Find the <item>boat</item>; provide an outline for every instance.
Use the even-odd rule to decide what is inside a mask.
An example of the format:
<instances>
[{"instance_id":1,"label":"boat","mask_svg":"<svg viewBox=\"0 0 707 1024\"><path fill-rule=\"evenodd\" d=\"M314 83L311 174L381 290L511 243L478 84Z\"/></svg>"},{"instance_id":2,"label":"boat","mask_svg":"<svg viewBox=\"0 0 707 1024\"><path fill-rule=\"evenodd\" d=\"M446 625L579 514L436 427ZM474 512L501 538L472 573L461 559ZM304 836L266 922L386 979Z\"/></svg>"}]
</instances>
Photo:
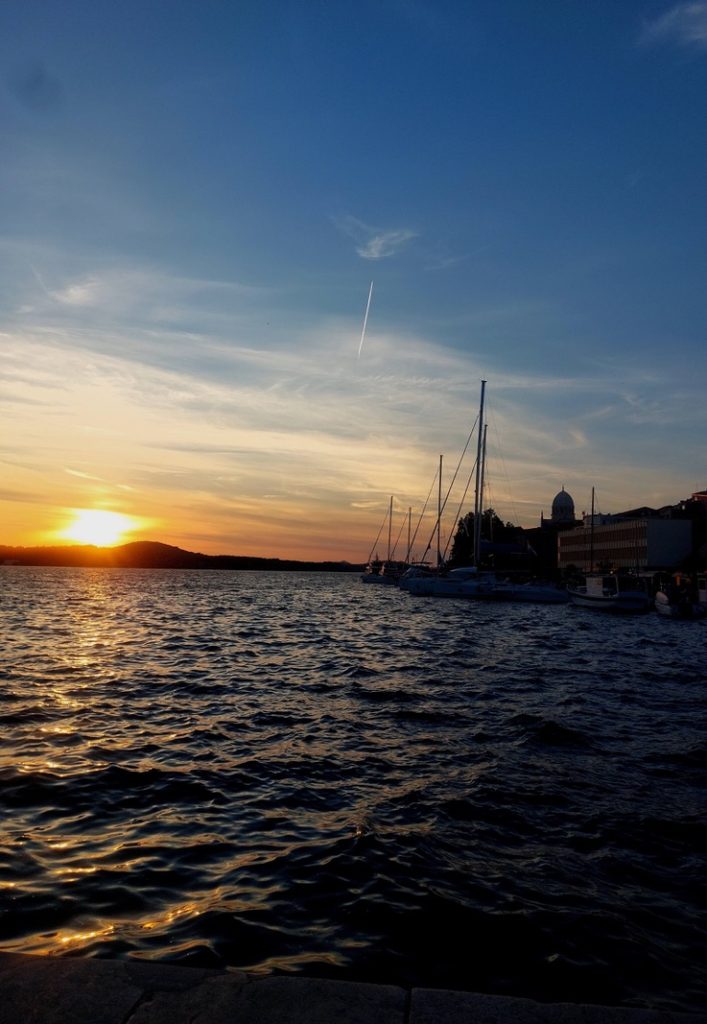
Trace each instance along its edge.
<instances>
[{"instance_id":1,"label":"boat","mask_svg":"<svg viewBox=\"0 0 707 1024\"><path fill-rule=\"evenodd\" d=\"M694 579L684 573L677 573L671 577L662 579L655 595L655 608L660 616L679 619L694 619L707 617L707 577L699 576Z\"/></svg>"},{"instance_id":2,"label":"boat","mask_svg":"<svg viewBox=\"0 0 707 1024\"><path fill-rule=\"evenodd\" d=\"M438 483L438 509L435 529L437 549L437 558L436 569L411 567L401 580L400 586L413 596L426 596L467 597L472 596L472 591L488 590L496 582L495 573L480 573L477 562L480 542L480 518L478 514L480 503L481 458L482 448L484 400L486 381L482 379L478 424L477 457L476 466L474 564L470 566L446 569L441 550L442 485L442 456L440 456Z\"/></svg>"},{"instance_id":3,"label":"boat","mask_svg":"<svg viewBox=\"0 0 707 1024\"><path fill-rule=\"evenodd\" d=\"M392 558L393 552L391 548L392 533L393 497L391 494L389 507L371 551L366 569L361 576L361 581L368 584L372 583L393 586L398 585L399 579L408 567L406 562L396 561ZM388 526L387 558L383 560L377 557L371 557L387 520Z\"/></svg>"},{"instance_id":4,"label":"boat","mask_svg":"<svg viewBox=\"0 0 707 1024\"><path fill-rule=\"evenodd\" d=\"M418 585L414 581L431 578L437 576L437 569L429 563L424 562L410 564L399 580L399 585L400 589L407 590Z\"/></svg>"},{"instance_id":5,"label":"boat","mask_svg":"<svg viewBox=\"0 0 707 1024\"><path fill-rule=\"evenodd\" d=\"M649 610L653 602L645 580L632 574L596 573L589 572L583 581L575 584L568 585L567 590L571 602L578 606L611 612L641 612Z\"/></svg>"},{"instance_id":6,"label":"boat","mask_svg":"<svg viewBox=\"0 0 707 1024\"><path fill-rule=\"evenodd\" d=\"M653 603L653 599L645 579L631 573L594 572L594 563L595 489L592 487L590 529L590 568L581 581L567 585L567 591L571 602L578 606L611 612L641 612L649 610Z\"/></svg>"},{"instance_id":7,"label":"boat","mask_svg":"<svg viewBox=\"0 0 707 1024\"><path fill-rule=\"evenodd\" d=\"M437 506L437 516L434 530L423 556L423 561L409 564L406 570L399 579L399 587L414 595L432 595L434 583L445 572L441 550L442 483L443 455L439 455L439 467L436 475L438 495ZM436 535L436 563L432 565L424 559L430 550ZM409 537L408 544L408 557L411 553L411 542Z\"/></svg>"},{"instance_id":8,"label":"boat","mask_svg":"<svg viewBox=\"0 0 707 1024\"><path fill-rule=\"evenodd\" d=\"M386 585L398 585L400 579L408 567L406 563L392 560L387 560L373 559L367 566L365 571L361 575L360 580L365 583L374 583Z\"/></svg>"},{"instance_id":9,"label":"boat","mask_svg":"<svg viewBox=\"0 0 707 1024\"><path fill-rule=\"evenodd\" d=\"M479 571L475 565L451 569L440 573L426 573L409 571L401 582L401 586L411 594L417 596L460 597L475 597L500 598L500 594L496 593L499 583L494 572Z\"/></svg>"},{"instance_id":10,"label":"boat","mask_svg":"<svg viewBox=\"0 0 707 1024\"><path fill-rule=\"evenodd\" d=\"M566 588L550 582L538 581L518 582L508 578L499 578L495 571L481 570L474 566L454 568L441 575L416 573L411 569L402 577L400 585L410 593L419 596L457 597L489 601L524 602L555 604L567 604L569 597Z\"/></svg>"},{"instance_id":11,"label":"boat","mask_svg":"<svg viewBox=\"0 0 707 1024\"><path fill-rule=\"evenodd\" d=\"M484 422L484 406L486 381L482 381L478 419L477 452L475 470L473 564L450 569L444 568L440 551L441 491L441 458L440 463L440 493L438 501L437 536L438 570L422 570L412 567L401 577L400 586L412 595L462 598L492 601L522 601L542 603L566 603L568 599L566 590L553 584L542 581L517 582L507 578L499 578L494 570L480 568L483 547L481 536L487 426Z\"/></svg>"}]
</instances>

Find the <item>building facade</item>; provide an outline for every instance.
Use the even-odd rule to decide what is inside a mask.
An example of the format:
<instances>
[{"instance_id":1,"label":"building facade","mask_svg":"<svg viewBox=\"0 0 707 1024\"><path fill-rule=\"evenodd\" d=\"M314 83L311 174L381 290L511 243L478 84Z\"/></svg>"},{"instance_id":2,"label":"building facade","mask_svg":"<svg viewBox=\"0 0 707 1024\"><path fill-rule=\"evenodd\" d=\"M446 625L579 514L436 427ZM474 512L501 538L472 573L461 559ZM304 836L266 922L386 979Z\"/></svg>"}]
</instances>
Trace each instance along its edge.
<instances>
[{"instance_id":1,"label":"building facade","mask_svg":"<svg viewBox=\"0 0 707 1024\"><path fill-rule=\"evenodd\" d=\"M596 518L593 531L589 517L582 527L557 534L558 568L562 570L572 566L585 571L604 569L654 569L673 568L690 555L692 550L692 523L688 520L671 520L652 518L616 519L598 524Z\"/></svg>"}]
</instances>

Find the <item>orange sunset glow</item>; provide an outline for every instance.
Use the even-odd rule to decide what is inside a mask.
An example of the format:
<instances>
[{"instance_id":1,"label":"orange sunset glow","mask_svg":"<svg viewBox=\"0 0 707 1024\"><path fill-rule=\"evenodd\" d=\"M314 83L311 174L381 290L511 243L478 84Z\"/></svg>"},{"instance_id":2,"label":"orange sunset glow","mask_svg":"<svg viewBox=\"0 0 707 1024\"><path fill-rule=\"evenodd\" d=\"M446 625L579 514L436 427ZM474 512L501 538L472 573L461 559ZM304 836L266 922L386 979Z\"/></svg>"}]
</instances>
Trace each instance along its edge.
<instances>
[{"instance_id":1,"label":"orange sunset glow","mask_svg":"<svg viewBox=\"0 0 707 1024\"><path fill-rule=\"evenodd\" d=\"M393 497L392 540L425 512L413 553L422 558L433 534L436 492L427 497L443 456L445 542L457 528L468 465L451 481L477 413L480 380L487 379L488 443L482 502L504 521L533 529L561 487L586 511L594 485L602 512L670 505L705 485L705 316L703 202L707 139L700 116L707 51L707 0L600 5L613 15L592 20L593 4L564 4L573 14L564 45L582 50L552 83L555 55L525 44L533 30L511 30L491 2L485 29L476 4L386 4L391 22L375 40L386 57L369 61L368 41L359 54L369 91L352 104L347 74L360 78L348 21L353 5L331 4L337 15L296 19L309 56L299 73L288 30L273 39L268 4L67 2L0 4L0 49L6 48L0 92L2 125L0 265L0 547L155 542L209 555L366 563ZM545 5L516 4L548 48ZM464 54L487 32L499 35L472 74ZM158 15L136 33L126 8L165 10L166 32ZM449 52L416 14L420 7L449 34ZM327 74L333 47L341 46L341 82ZM361 137L362 125L376 147L375 173ZM254 56L246 64L225 57L235 47ZM487 57L518 47L508 64Z\"/></svg>"},{"instance_id":2,"label":"orange sunset glow","mask_svg":"<svg viewBox=\"0 0 707 1024\"><path fill-rule=\"evenodd\" d=\"M67 527L59 533L60 540L105 547L109 547L123 542L127 539L127 535L139 528L139 522L136 518L123 514L111 511L95 509L77 509L72 511L73 518Z\"/></svg>"}]
</instances>

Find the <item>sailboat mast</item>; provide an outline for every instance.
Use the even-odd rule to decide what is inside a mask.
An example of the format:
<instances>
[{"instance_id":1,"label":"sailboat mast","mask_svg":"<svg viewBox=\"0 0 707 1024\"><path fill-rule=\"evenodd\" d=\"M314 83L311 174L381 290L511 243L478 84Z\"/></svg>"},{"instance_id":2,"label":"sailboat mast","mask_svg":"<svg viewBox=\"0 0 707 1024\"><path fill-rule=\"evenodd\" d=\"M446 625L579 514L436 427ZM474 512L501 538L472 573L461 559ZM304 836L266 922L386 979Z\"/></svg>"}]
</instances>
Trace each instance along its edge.
<instances>
[{"instance_id":1,"label":"sailboat mast","mask_svg":"<svg viewBox=\"0 0 707 1024\"><path fill-rule=\"evenodd\" d=\"M439 569L442 563L441 548L441 521L442 499L442 473L443 455L440 453L439 462L438 485L438 505L437 528L437 557L436 564Z\"/></svg>"},{"instance_id":2,"label":"sailboat mast","mask_svg":"<svg viewBox=\"0 0 707 1024\"><path fill-rule=\"evenodd\" d=\"M392 519L393 501L393 497L391 494L390 500L388 522L388 540L387 557L387 561L390 562L391 558L392 529Z\"/></svg>"},{"instance_id":3,"label":"sailboat mast","mask_svg":"<svg viewBox=\"0 0 707 1024\"><path fill-rule=\"evenodd\" d=\"M480 560L480 543L481 531L480 527L481 501L480 489L483 435L484 435L483 426L484 402L486 381L482 379L478 424L477 452L474 509L474 537L473 558L474 564L478 567Z\"/></svg>"},{"instance_id":4,"label":"sailboat mast","mask_svg":"<svg viewBox=\"0 0 707 1024\"><path fill-rule=\"evenodd\" d=\"M411 560L411 519L412 509L413 508L409 507L408 512L408 519L407 540L406 563L409 563Z\"/></svg>"},{"instance_id":5,"label":"sailboat mast","mask_svg":"<svg viewBox=\"0 0 707 1024\"><path fill-rule=\"evenodd\" d=\"M590 573L594 571L594 528L595 506L595 488L592 486L591 507L590 538Z\"/></svg>"},{"instance_id":6,"label":"sailboat mast","mask_svg":"<svg viewBox=\"0 0 707 1024\"><path fill-rule=\"evenodd\" d=\"M484 491L486 460L487 424L484 424L482 449L481 468L479 495L479 550L481 546L481 536L483 523Z\"/></svg>"}]
</instances>

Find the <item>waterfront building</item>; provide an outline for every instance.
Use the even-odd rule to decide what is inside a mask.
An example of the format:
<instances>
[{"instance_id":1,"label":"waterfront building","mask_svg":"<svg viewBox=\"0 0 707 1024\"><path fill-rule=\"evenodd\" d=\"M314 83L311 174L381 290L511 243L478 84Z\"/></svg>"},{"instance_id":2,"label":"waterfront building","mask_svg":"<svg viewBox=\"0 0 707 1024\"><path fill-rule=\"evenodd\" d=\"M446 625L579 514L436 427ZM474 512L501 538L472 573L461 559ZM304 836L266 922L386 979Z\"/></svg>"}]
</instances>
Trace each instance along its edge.
<instances>
[{"instance_id":1,"label":"waterfront building","mask_svg":"<svg viewBox=\"0 0 707 1024\"><path fill-rule=\"evenodd\" d=\"M563 486L560 491L553 499L551 510L551 517L549 521L545 519L544 513L541 513L541 528L546 528L553 525L565 527L568 525L576 525L574 501L569 493L565 491Z\"/></svg>"},{"instance_id":2,"label":"waterfront building","mask_svg":"<svg viewBox=\"0 0 707 1024\"><path fill-rule=\"evenodd\" d=\"M531 551L535 557L534 570L539 573L552 576L557 572L558 535L562 532L571 530L580 524L575 517L575 507L573 499L563 486L558 494L553 498L550 519L541 512L540 526L525 530L524 535Z\"/></svg>"},{"instance_id":3,"label":"waterfront building","mask_svg":"<svg viewBox=\"0 0 707 1024\"><path fill-rule=\"evenodd\" d=\"M685 519L666 519L654 517L626 518L619 516L595 516L592 530L591 516L587 516L581 527L557 534L558 568L562 570L572 566L585 571L592 569L619 569L652 570L674 568L692 553L692 523Z\"/></svg>"}]
</instances>

